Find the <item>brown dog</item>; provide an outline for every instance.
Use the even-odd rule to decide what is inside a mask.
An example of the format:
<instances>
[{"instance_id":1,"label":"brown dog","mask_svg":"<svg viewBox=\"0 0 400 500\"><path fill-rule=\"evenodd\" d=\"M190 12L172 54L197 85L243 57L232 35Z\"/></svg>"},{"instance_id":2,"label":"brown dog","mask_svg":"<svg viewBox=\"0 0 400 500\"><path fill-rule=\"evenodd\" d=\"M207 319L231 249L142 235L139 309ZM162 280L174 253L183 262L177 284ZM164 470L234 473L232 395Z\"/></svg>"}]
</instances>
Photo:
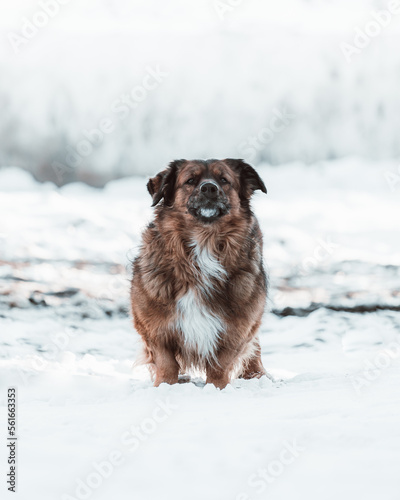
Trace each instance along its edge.
<instances>
[{"instance_id":1,"label":"brown dog","mask_svg":"<svg viewBox=\"0 0 400 500\"><path fill-rule=\"evenodd\" d=\"M154 221L145 229L140 253L134 262L131 289L131 299L134 324L144 343L145 363L149 363L155 371L155 387L164 382L171 384L178 383L178 375L192 368L206 371L207 381L222 389L227 385L235 369L238 376L246 379L260 377L266 373L262 365L258 331L265 306L267 283L262 257L262 235L257 221L250 208L250 199L255 189L266 193L265 185L255 170L242 160L226 159L221 161L212 160L177 160L149 181L147 186L156 207Z\"/></svg>"}]
</instances>

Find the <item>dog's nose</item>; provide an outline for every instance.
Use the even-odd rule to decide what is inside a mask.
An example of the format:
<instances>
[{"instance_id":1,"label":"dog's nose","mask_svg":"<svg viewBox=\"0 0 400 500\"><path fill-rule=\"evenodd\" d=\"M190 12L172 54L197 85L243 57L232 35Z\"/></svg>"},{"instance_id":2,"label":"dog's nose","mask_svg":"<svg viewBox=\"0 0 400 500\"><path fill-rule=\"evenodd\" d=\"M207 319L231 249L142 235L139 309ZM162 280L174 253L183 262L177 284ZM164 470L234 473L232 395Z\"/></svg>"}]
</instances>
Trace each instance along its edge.
<instances>
[{"instance_id":1,"label":"dog's nose","mask_svg":"<svg viewBox=\"0 0 400 500\"><path fill-rule=\"evenodd\" d=\"M215 184L211 182L204 182L200 187L200 191L207 197L211 199L215 199L217 197L218 193L218 186Z\"/></svg>"}]
</instances>

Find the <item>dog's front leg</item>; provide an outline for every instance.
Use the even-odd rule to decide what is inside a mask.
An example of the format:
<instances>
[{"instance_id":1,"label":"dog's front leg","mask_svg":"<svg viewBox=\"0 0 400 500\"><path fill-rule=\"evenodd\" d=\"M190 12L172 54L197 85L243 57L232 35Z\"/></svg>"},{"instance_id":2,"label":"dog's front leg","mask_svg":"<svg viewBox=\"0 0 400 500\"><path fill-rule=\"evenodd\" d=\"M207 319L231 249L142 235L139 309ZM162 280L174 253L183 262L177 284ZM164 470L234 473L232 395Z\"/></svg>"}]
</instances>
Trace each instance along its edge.
<instances>
[{"instance_id":1,"label":"dog's front leg","mask_svg":"<svg viewBox=\"0 0 400 500\"><path fill-rule=\"evenodd\" d=\"M226 387L226 385L230 383L230 374L236 360L241 349L229 349L225 348L222 352L217 355L217 360L213 361L207 362L206 367L206 372L207 376L206 383L212 383L218 388L222 389Z\"/></svg>"},{"instance_id":2,"label":"dog's front leg","mask_svg":"<svg viewBox=\"0 0 400 500\"><path fill-rule=\"evenodd\" d=\"M265 375L271 378L267 373L263 365L261 355L261 348L259 339L258 335L252 340L252 345L253 349L250 356L245 358L243 362L243 366L241 371L238 375L239 378L248 379L256 378L260 378Z\"/></svg>"},{"instance_id":3,"label":"dog's front leg","mask_svg":"<svg viewBox=\"0 0 400 500\"><path fill-rule=\"evenodd\" d=\"M179 366L174 354L171 350L162 345L158 345L157 347L153 349L153 356L156 369L156 375L155 379L154 386L157 387L162 383L174 384L178 382Z\"/></svg>"},{"instance_id":4,"label":"dog's front leg","mask_svg":"<svg viewBox=\"0 0 400 500\"><path fill-rule=\"evenodd\" d=\"M210 367L207 367L207 375L206 384L210 383L214 385L218 388L221 389L225 388L229 383L230 382L229 373L230 372L223 371L216 367Z\"/></svg>"}]
</instances>

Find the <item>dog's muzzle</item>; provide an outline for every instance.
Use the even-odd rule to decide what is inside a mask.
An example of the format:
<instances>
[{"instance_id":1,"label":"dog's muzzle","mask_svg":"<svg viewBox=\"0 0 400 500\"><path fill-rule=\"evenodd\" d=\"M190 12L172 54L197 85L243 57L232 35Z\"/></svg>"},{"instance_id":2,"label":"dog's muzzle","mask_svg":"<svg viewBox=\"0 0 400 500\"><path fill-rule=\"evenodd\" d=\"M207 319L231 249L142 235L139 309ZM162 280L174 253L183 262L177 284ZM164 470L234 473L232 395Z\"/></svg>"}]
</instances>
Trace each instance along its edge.
<instances>
[{"instance_id":1,"label":"dog's muzzle","mask_svg":"<svg viewBox=\"0 0 400 500\"><path fill-rule=\"evenodd\" d=\"M217 183L210 181L204 181L190 198L188 204L188 210L190 214L205 223L211 223L228 213L230 207L227 199L224 193Z\"/></svg>"}]
</instances>

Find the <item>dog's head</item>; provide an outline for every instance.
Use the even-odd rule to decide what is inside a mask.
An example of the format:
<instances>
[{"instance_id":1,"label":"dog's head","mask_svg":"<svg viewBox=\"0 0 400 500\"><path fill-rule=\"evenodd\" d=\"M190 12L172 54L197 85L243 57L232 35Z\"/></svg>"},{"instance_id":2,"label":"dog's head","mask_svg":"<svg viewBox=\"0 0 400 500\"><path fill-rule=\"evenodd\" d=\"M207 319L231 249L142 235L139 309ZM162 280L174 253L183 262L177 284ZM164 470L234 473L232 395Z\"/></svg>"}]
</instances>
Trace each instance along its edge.
<instances>
[{"instance_id":1,"label":"dog's head","mask_svg":"<svg viewBox=\"0 0 400 500\"><path fill-rule=\"evenodd\" d=\"M163 199L164 206L171 207L188 216L194 218L201 223L208 224L216 221L229 214L233 215L239 214L240 209L249 210L249 200L256 189L266 193L266 188L262 180L253 167L241 160L232 159L218 160L212 159L210 160L175 160L166 169L150 180L147 185L149 191L153 198L152 206L156 206Z\"/></svg>"}]
</instances>

